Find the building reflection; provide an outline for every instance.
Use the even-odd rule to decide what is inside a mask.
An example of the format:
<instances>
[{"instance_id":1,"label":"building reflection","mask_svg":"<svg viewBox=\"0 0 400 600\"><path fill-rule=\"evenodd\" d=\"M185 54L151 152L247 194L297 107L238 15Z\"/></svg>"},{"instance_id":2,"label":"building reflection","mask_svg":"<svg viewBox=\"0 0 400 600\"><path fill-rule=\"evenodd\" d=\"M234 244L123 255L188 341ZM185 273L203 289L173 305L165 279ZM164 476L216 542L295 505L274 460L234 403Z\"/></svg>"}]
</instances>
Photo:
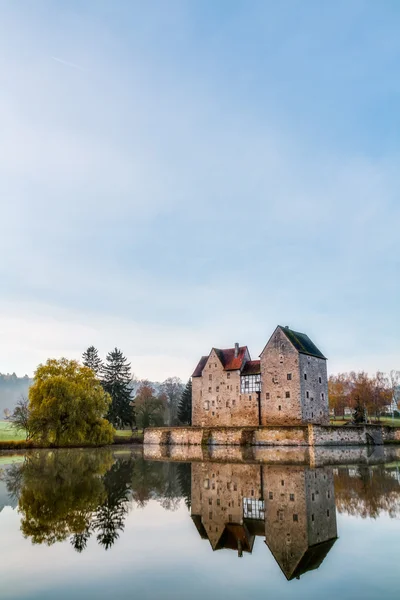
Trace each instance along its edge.
<instances>
[{"instance_id":1,"label":"building reflection","mask_svg":"<svg viewBox=\"0 0 400 600\"><path fill-rule=\"evenodd\" d=\"M252 552L256 536L264 537L265 542L287 579L299 578L303 574L320 566L337 538L337 532L333 472L331 467L314 468L299 466L273 466L209 463L192 463L192 482L191 513L192 519L201 537L208 540L213 550L227 548L236 551L239 557Z\"/></svg>"}]
</instances>

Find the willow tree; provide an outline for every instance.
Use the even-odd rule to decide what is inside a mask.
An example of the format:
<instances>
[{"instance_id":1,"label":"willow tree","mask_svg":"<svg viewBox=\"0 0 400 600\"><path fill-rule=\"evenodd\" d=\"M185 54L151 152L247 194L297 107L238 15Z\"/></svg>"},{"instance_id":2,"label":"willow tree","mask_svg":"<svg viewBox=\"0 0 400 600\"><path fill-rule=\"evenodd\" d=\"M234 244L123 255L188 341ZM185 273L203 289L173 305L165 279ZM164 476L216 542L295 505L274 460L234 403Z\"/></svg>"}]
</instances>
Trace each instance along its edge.
<instances>
[{"instance_id":1,"label":"willow tree","mask_svg":"<svg viewBox=\"0 0 400 600\"><path fill-rule=\"evenodd\" d=\"M103 417L107 414L111 401L110 397L105 391L92 370L86 366L82 366L76 361L63 358L59 360L49 359L45 365L39 365L34 376L34 382L29 391L29 420L33 434L33 439L45 444L58 446L79 445L103 445L112 443L114 434L113 426Z\"/></svg>"}]
</instances>

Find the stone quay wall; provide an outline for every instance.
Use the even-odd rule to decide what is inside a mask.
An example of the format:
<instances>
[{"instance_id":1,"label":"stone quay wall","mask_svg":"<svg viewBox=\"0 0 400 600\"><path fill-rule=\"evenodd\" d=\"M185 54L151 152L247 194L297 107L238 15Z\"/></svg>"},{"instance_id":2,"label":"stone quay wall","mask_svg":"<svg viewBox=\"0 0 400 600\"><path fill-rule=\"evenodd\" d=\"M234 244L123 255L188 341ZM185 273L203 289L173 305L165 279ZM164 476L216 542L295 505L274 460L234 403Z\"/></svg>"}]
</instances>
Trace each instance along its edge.
<instances>
[{"instance_id":1,"label":"stone quay wall","mask_svg":"<svg viewBox=\"0 0 400 600\"><path fill-rule=\"evenodd\" d=\"M310 424L295 426L238 427L163 427L146 429L144 435L144 445L171 446L324 446L379 445L400 442L400 430L394 428L370 425L352 426L326 426Z\"/></svg>"}]
</instances>

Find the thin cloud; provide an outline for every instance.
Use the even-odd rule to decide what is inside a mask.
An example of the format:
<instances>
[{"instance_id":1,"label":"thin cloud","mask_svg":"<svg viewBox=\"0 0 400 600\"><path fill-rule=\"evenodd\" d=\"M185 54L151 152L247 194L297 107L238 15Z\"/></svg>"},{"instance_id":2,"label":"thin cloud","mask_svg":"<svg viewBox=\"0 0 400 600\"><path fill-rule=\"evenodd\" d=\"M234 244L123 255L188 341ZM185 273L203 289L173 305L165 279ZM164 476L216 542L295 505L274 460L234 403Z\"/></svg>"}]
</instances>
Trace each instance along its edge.
<instances>
[{"instance_id":1,"label":"thin cloud","mask_svg":"<svg viewBox=\"0 0 400 600\"><path fill-rule=\"evenodd\" d=\"M82 67L73 63L69 62L59 58L52 56L50 57L55 61L60 63L66 66L71 67L77 69L81 71L85 71L86 70Z\"/></svg>"}]
</instances>

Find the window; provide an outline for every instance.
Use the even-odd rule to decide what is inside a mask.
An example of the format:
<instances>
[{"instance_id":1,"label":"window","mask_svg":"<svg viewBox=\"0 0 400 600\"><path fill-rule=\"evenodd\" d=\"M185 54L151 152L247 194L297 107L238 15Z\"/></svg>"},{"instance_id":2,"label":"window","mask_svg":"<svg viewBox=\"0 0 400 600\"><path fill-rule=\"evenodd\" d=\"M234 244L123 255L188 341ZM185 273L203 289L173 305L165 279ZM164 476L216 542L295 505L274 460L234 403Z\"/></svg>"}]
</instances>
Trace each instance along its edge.
<instances>
[{"instance_id":1,"label":"window","mask_svg":"<svg viewBox=\"0 0 400 600\"><path fill-rule=\"evenodd\" d=\"M234 398L232 401L232 405L234 406L236 401L235 400Z\"/></svg>"},{"instance_id":2,"label":"window","mask_svg":"<svg viewBox=\"0 0 400 600\"><path fill-rule=\"evenodd\" d=\"M322 379L319 375L319 383L321 384L322 383Z\"/></svg>"},{"instance_id":3,"label":"window","mask_svg":"<svg viewBox=\"0 0 400 600\"><path fill-rule=\"evenodd\" d=\"M315 495L316 494L312 493L312 501L316 500L315 499Z\"/></svg>"},{"instance_id":4,"label":"window","mask_svg":"<svg viewBox=\"0 0 400 600\"><path fill-rule=\"evenodd\" d=\"M226 407L229 407L230 406L229 401L230 400L226 401Z\"/></svg>"},{"instance_id":5,"label":"window","mask_svg":"<svg viewBox=\"0 0 400 600\"><path fill-rule=\"evenodd\" d=\"M290 380L288 381L292 380L292 373L288 373L287 376L287 380Z\"/></svg>"},{"instance_id":6,"label":"window","mask_svg":"<svg viewBox=\"0 0 400 600\"><path fill-rule=\"evenodd\" d=\"M279 411L281 411L281 405L279 405L278 408Z\"/></svg>"},{"instance_id":7,"label":"window","mask_svg":"<svg viewBox=\"0 0 400 600\"><path fill-rule=\"evenodd\" d=\"M294 494L290 494L290 501L294 501L295 499L295 495Z\"/></svg>"},{"instance_id":8,"label":"window","mask_svg":"<svg viewBox=\"0 0 400 600\"><path fill-rule=\"evenodd\" d=\"M309 398L309 391L307 391L306 394L306 398Z\"/></svg>"},{"instance_id":9,"label":"window","mask_svg":"<svg viewBox=\"0 0 400 600\"><path fill-rule=\"evenodd\" d=\"M277 513L278 517L280 521L283 521L283 517L284 515L283 510L278 510Z\"/></svg>"},{"instance_id":10,"label":"window","mask_svg":"<svg viewBox=\"0 0 400 600\"><path fill-rule=\"evenodd\" d=\"M204 487L205 489L209 489L209 479L205 479L204 482Z\"/></svg>"},{"instance_id":11,"label":"window","mask_svg":"<svg viewBox=\"0 0 400 600\"><path fill-rule=\"evenodd\" d=\"M270 491L269 494L269 499L272 500L273 498L273 492Z\"/></svg>"},{"instance_id":12,"label":"window","mask_svg":"<svg viewBox=\"0 0 400 600\"><path fill-rule=\"evenodd\" d=\"M234 491L237 491L237 484L234 484Z\"/></svg>"},{"instance_id":13,"label":"window","mask_svg":"<svg viewBox=\"0 0 400 600\"><path fill-rule=\"evenodd\" d=\"M321 393L321 397L323 401L324 399L324 393Z\"/></svg>"},{"instance_id":14,"label":"window","mask_svg":"<svg viewBox=\"0 0 400 600\"><path fill-rule=\"evenodd\" d=\"M217 502L217 506L220 506L220 500L218 497Z\"/></svg>"},{"instance_id":15,"label":"window","mask_svg":"<svg viewBox=\"0 0 400 600\"><path fill-rule=\"evenodd\" d=\"M266 399L270 399L270 394L268 391L266 394Z\"/></svg>"},{"instance_id":16,"label":"window","mask_svg":"<svg viewBox=\"0 0 400 600\"><path fill-rule=\"evenodd\" d=\"M253 396L249 395L249 399L251 402L252 397Z\"/></svg>"},{"instance_id":17,"label":"window","mask_svg":"<svg viewBox=\"0 0 400 600\"><path fill-rule=\"evenodd\" d=\"M285 396L286 398L290 398L290 392L288 391L286 391Z\"/></svg>"},{"instance_id":18,"label":"window","mask_svg":"<svg viewBox=\"0 0 400 600\"><path fill-rule=\"evenodd\" d=\"M212 498L209 498L209 505L212 505Z\"/></svg>"},{"instance_id":19,"label":"window","mask_svg":"<svg viewBox=\"0 0 400 600\"><path fill-rule=\"evenodd\" d=\"M308 374L304 373L304 380L307 380L307 375Z\"/></svg>"},{"instance_id":20,"label":"window","mask_svg":"<svg viewBox=\"0 0 400 600\"><path fill-rule=\"evenodd\" d=\"M298 516L297 514L293 514L293 520L294 522L298 522Z\"/></svg>"},{"instance_id":21,"label":"window","mask_svg":"<svg viewBox=\"0 0 400 600\"><path fill-rule=\"evenodd\" d=\"M312 411L311 416L313 419L313 413Z\"/></svg>"},{"instance_id":22,"label":"window","mask_svg":"<svg viewBox=\"0 0 400 600\"><path fill-rule=\"evenodd\" d=\"M212 415L213 416L215 416L215 412L213 410Z\"/></svg>"},{"instance_id":23,"label":"window","mask_svg":"<svg viewBox=\"0 0 400 600\"><path fill-rule=\"evenodd\" d=\"M209 374L209 380L212 380L212 374Z\"/></svg>"},{"instance_id":24,"label":"window","mask_svg":"<svg viewBox=\"0 0 400 600\"><path fill-rule=\"evenodd\" d=\"M330 515L330 512L328 508L327 513L327 517L331 516Z\"/></svg>"},{"instance_id":25,"label":"window","mask_svg":"<svg viewBox=\"0 0 400 600\"><path fill-rule=\"evenodd\" d=\"M219 386L216 386L216 392L219 392Z\"/></svg>"},{"instance_id":26,"label":"window","mask_svg":"<svg viewBox=\"0 0 400 600\"><path fill-rule=\"evenodd\" d=\"M204 408L207 412L209 409L209 401L205 401L204 404Z\"/></svg>"},{"instance_id":27,"label":"window","mask_svg":"<svg viewBox=\"0 0 400 600\"><path fill-rule=\"evenodd\" d=\"M255 392L260 391L261 383L261 378L260 373L256 375L245 375L241 376L241 393L251 393Z\"/></svg>"},{"instance_id":28,"label":"window","mask_svg":"<svg viewBox=\"0 0 400 600\"><path fill-rule=\"evenodd\" d=\"M227 377L229 380L230 376L230 372L227 373Z\"/></svg>"},{"instance_id":29,"label":"window","mask_svg":"<svg viewBox=\"0 0 400 600\"><path fill-rule=\"evenodd\" d=\"M309 399L312 401L315 399L312 397Z\"/></svg>"},{"instance_id":30,"label":"window","mask_svg":"<svg viewBox=\"0 0 400 600\"><path fill-rule=\"evenodd\" d=\"M212 401L212 406L215 406L215 401Z\"/></svg>"},{"instance_id":31,"label":"window","mask_svg":"<svg viewBox=\"0 0 400 600\"><path fill-rule=\"evenodd\" d=\"M314 514L312 514L312 522L314 522Z\"/></svg>"},{"instance_id":32,"label":"window","mask_svg":"<svg viewBox=\"0 0 400 600\"><path fill-rule=\"evenodd\" d=\"M208 392L211 392L212 390L212 389L210 386L208 389Z\"/></svg>"},{"instance_id":33,"label":"window","mask_svg":"<svg viewBox=\"0 0 400 600\"><path fill-rule=\"evenodd\" d=\"M279 357L280 363L283 363L284 359L283 355L281 354Z\"/></svg>"},{"instance_id":34,"label":"window","mask_svg":"<svg viewBox=\"0 0 400 600\"><path fill-rule=\"evenodd\" d=\"M281 480L281 486L284 486L284 480Z\"/></svg>"}]
</instances>

